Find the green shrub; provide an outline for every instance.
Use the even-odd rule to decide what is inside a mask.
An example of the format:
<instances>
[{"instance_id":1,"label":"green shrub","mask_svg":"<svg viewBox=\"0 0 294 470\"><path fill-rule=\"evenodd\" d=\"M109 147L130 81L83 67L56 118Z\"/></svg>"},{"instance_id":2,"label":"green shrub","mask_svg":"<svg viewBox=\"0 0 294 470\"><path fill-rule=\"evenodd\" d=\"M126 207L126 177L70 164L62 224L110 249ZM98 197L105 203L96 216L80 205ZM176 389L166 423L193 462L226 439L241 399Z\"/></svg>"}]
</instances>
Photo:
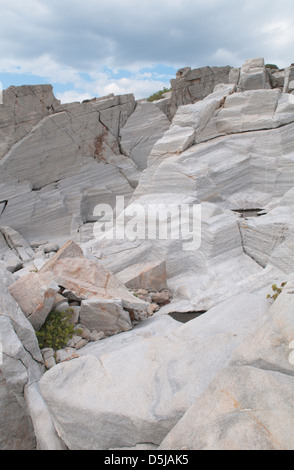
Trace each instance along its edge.
<instances>
[{"instance_id":1,"label":"green shrub","mask_svg":"<svg viewBox=\"0 0 294 470\"><path fill-rule=\"evenodd\" d=\"M272 285L272 289L274 293L273 295L268 294L267 297L267 299L276 300L277 298L280 294L287 283L288 282L283 282L280 287L276 287L278 286L275 284Z\"/></svg>"},{"instance_id":2,"label":"green shrub","mask_svg":"<svg viewBox=\"0 0 294 470\"><path fill-rule=\"evenodd\" d=\"M266 64L265 67L271 69L277 70L278 68L278 66L274 64Z\"/></svg>"},{"instance_id":3,"label":"green shrub","mask_svg":"<svg viewBox=\"0 0 294 470\"><path fill-rule=\"evenodd\" d=\"M172 90L164 87L163 90L158 91L153 94L149 97L147 99L148 102L151 102L159 100L162 98L162 95Z\"/></svg>"},{"instance_id":4,"label":"green shrub","mask_svg":"<svg viewBox=\"0 0 294 470\"><path fill-rule=\"evenodd\" d=\"M61 349L65 347L67 343L73 336L76 332L73 324L70 322L73 311L72 308L64 311L52 311L48 316L45 322L39 331L36 332L36 334L39 344L40 349L47 348L51 348L55 350Z\"/></svg>"}]
</instances>

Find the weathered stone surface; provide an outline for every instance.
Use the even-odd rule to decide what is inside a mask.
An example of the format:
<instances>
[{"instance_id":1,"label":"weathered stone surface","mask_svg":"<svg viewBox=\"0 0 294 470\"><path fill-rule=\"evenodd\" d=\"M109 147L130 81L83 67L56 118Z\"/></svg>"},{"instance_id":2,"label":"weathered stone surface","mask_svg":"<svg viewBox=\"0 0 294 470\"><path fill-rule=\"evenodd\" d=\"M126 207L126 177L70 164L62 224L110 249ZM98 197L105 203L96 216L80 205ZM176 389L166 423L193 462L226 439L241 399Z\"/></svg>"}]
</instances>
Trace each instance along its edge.
<instances>
[{"instance_id":1,"label":"weathered stone surface","mask_svg":"<svg viewBox=\"0 0 294 470\"><path fill-rule=\"evenodd\" d=\"M59 109L60 102L54 97L51 85L39 85L33 86L10 87L3 91L3 104L1 105L0 124L0 159L6 154L13 144L17 143L28 134L31 130L43 117L51 114Z\"/></svg>"},{"instance_id":2,"label":"weathered stone surface","mask_svg":"<svg viewBox=\"0 0 294 470\"><path fill-rule=\"evenodd\" d=\"M90 341L96 342L101 340L101 339L105 338L105 336L103 332L98 332L94 330L90 333Z\"/></svg>"},{"instance_id":3,"label":"weathered stone surface","mask_svg":"<svg viewBox=\"0 0 294 470\"><path fill-rule=\"evenodd\" d=\"M232 68L229 73L229 83L237 85L239 81L240 75L240 69L238 68Z\"/></svg>"},{"instance_id":4,"label":"weathered stone surface","mask_svg":"<svg viewBox=\"0 0 294 470\"><path fill-rule=\"evenodd\" d=\"M171 80L172 94L170 104L170 117L173 118L179 106L194 103L199 100L203 99L212 92L217 84L224 83L229 83L229 75L232 67L205 67L191 70L185 69L185 73L179 74L175 80Z\"/></svg>"},{"instance_id":5,"label":"weathered stone surface","mask_svg":"<svg viewBox=\"0 0 294 470\"><path fill-rule=\"evenodd\" d=\"M78 311L73 314L73 323L76 318L81 318L81 323L93 330L105 332L109 335L132 328L130 313L136 320L147 316L147 310L149 303L134 297L120 280L96 260L85 258L82 250L74 241L69 241L48 261L38 273L31 273L18 279L11 288L11 292L36 329L41 326L49 312L54 308L60 311L70 307L66 299L82 301L82 307L77 307ZM61 287L63 291L63 298L57 305L58 297L57 292ZM27 297L23 295L23 287L31 295ZM51 284L57 289L50 289ZM44 295L43 283L46 287Z\"/></svg>"},{"instance_id":6,"label":"weathered stone surface","mask_svg":"<svg viewBox=\"0 0 294 470\"><path fill-rule=\"evenodd\" d=\"M10 227L6 227L0 226L0 258L5 266L7 270L13 273L20 270L32 260L35 256L35 254L28 243L18 232L14 230Z\"/></svg>"},{"instance_id":7,"label":"weathered stone surface","mask_svg":"<svg viewBox=\"0 0 294 470\"><path fill-rule=\"evenodd\" d=\"M44 371L41 355L38 344L32 325L25 317L20 308L7 289L13 282L13 278L8 271L0 269L1 288L0 293L0 335L2 358L0 366L0 397L1 431L0 446L2 450L7 449L23 450L33 449L37 446L41 449L59 449L64 448L56 433L46 405L40 394L37 383Z\"/></svg>"},{"instance_id":8,"label":"weathered stone surface","mask_svg":"<svg viewBox=\"0 0 294 470\"><path fill-rule=\"evenodd\" d=\"M235 86L231 84L226 85L222 84L216 86L211 94L196 103L180 107L177 112L172 122L171 128L176 125L184 127L194 127L198 135L204 127L205 128L207 124L214 112L223 106L225 99L235 91Z\"/></svg>"},{"instance_id":9,"label":"weathered stone surface","mask_svg":"<svg viewBox=\"0 0 294 470\"><path fill-rule=\"evenodd\" d=\"M291 66L285 69L285 78L283 91L286 93L291 93L293 90L294 70L294 66Z\"/></svg>"},{"instance_id":10,"label":"weathered stone surface","mask_svg":"<svg viewBox=\"0 0 294 470\"><path fill-rule=\"evenodd\" d=\"M129 267L118 273L117 276L120 280L127 288L135 290L139 289L143 289L151 292L155 292L163 290L167 288L166 275L166 266L165 262L156 261L156 262L143 263L139 263Z\"/></svg>"},{"instance_id":11,"label":"weathered stone surface","mask_svg":"<svg viewBox=\"0 0 294 470\"><path fill-rule=\"evenodd\" d=\"M158 445L202 391L206 388L219 371L228 364L234 350L246 337L254 332L258 323L266 311L266 299L253 295L246 295L216 307L206 314L189 323L160 336L140 338L139 331L124 333L117 339L121 346L117 351L114 340L106 353L108 340L101 341L96 344L88 345L80 359L60 364L44 374L40 382L42 394L54 417L56 428L70 449L105 449L121 447L132 447L139 443L146 442ZM133 340L124 343L124 335ZM170 318L172 325L178 324ZM145 323L147 333L149 323ZM235 334L237 324L239 334Z\"/></svg>"},{"instance_id":12,"label":"weathered stone surface","mask_svg":"<svg viewBox=\"0 0 294 470\"><path fill-rule=\"evenodd\" d=\"M164 291L162 292L154 293L152 296L152 301L157 304L161 305L165 305L165 304L169 303L170 299L170 295L168 291Z\"/></svg>"},{"instance_id":13,"label":"weathered stone surface","mask_svg":"<svg viewBox=\"0 0 294 470\"><path fill-rule=\"evenodd\" d=\"M46 273L35 273L33 272L21 277L8 288L11 294L17 302L22 311L36 330L39 330L44 323L54 304L56 295L59 291L59 287L50 274Z\"/></svg>"},{"instance_id":14,"label":"weathered stone surface","mask_svg":"<svg viewBox=\"0 0 294 470\"><path fill-rule=\"evenodd\" d=\"M13 273L19 270L23 267L23 263L20 259L12 250L5 248L6 249L2 251L1 256L2 259L5 266L7 270Z\"/></svg>"},{"instance_id":15,"label":"weathered stone surface","mask_svg":"<svg viewBox=\"0 0 294 470\"><path fill-rule=\"evenodd\" d=\"M56 361L54 357L52 356L50 357L45 360L45 363L46 369L50 370L48 369L50 369L56 365Z\"/></svg>"},{"instance_id":16,"label":"weathered stone surface","mask_svg":"<svg viewBox=\"0 0 294 470\"><path fill-rule=\"evenodd\" d=\"M65 243L49 261L45 264L41 270L42 273L48 272L52 271L51 270L58 261L65 258L84 258L84 254L83 251L80 246L70 239L69 241Z\"/></svg>"},{"instance_id":17,"label":"weathered stone surface","mask_svg":"<svg viewBox=\"0 0 294 470\"><path fill-rule=\"evenodd\" d=\"M294 378L290 376L284 375L277 372L258 369L255 367L246 366L226 368L187 412L159 447L160 450L177 449L186 448L190 450L294 450L293 435L291 431L294 417L292 394Z\"/></svg>"},{"instance_id":18,"label":"weathered stone surface","mask_svg":"<svg viewBox=\"0 0 294 470\"><path fill-rule=\"evenodd\" d=\"M6 242L10 249L14 251L23 262L27 262L27 261L31 260L34 255L34 253L28 242L15 230L10 227L4 226L0 226L0 232L5 239Z\"/></svg>"},{"instance_id":19,"label":"weathered stone surface","mask_svg":"<svg viewBox=\"0 0 294 470\"><path fill-rule=\"evenodd\" d=\"M59 246L56 244L52 243L48 243L43 246L40 247L43 249L43 250L45 254L52 253L50 252L55 252L59 251Z\"/></svg>"},{"instance_id":20,"label":"weathered stone surface","mask_svg":"<svg viewBox=\"0 0 294 470\"><path fill-rule=\"evenodd\" d=\"M102 106L103 101L69 105L62 111L43 118L24 139L19 141L6 155L0 162L2 176L16 178L20 181L30 182L34 189L39 189L47 185L65 178L75 175L89 159L98 159L106 161L108 156L119 152L117 138L122 119L119 111L125 106L120 101L119 97L107 99L107 105ZM130 115L134 108L134 97L130 95L128 99L132 105Z\"/></svg>"},{"instance_id":21,"label":"weathered stone surface","mask_svg":"<svg viewBox=\"0 0 294 470\"><path fill-rule=\"evenodd\" d=\"M67 348L60 350L56 351L56 358L57 362L61 362L74 359L75 358L79 357L75 348L67 347Z\"/></svg>"},{"instance_id":22,"label":"weathered stone surface","mask_svg":"<svg viewBox=\"0 0 294 470\"><path fill-rule=\"evenodd\" d=\"M35 449L36 445L35 437L31 419L28 410L21 407L14 396L11 393L4 379L1 370L0 372L0 450L31 450Z\"/></svg>"},{"instance_id":23,"label":"weathered stone surface","mask_svg":"<svg viewBox=\"0 0 294 470\"><path fill-rule=\"evenodd\" d=\"M21 320L21 328L9 312L1 318L1 329L5 336L6 361L1 384L4 400L9 394L17 401L20 433L10 422L12 432L21 436L27 426L29 442L32 436L25 415L30 414L38 443L42 448L63 447L52 426L51 413L58 432L71 448L135 448L148 441L155 448L170 433L163 445L196 448L292 448L293 444L287 434L292 424L291 392L294 360L291 293L294 289L290 281L294 260L293 213L293 122L292 67L276 72L265 70L263 59L250 59L239 69L184 69L178 72L171 96L147 109L162 118L170 106L173 121L158 141L153 133L145 141L146 128L154 128L154 122L142 122L143 108L136 106L133 96L109 97L49 109L31 124L17 142L11 142L0 164L0 225L16 230L23 241L37 242L36 249L50 241L61 245L70 238L81 243L83 253L58 255L47 263L44 273L57 279L68 297L96 307L86 314L98 331L79 333L73 339L74 355L64 356L66 362L54 366L40 382L48 408L38 390L38 349L31 325L29 332ZM146 210L151 204L193 205L189 220L195 232L174 237L176 216L166 218L173 237L143 239L93 240L94 208L100 201L114 207L116 195L125 195L127 205L120 219L139 204ZM23 268L9 277L9 283L25 277L35 261L40 269L53 253L22 253L1 234L0 241L1 263L12 270ZM151 265L158 269L163 261L166 268L166 286L172 295L170 303L160 308L142 301L140 297L152 301L150 293L141 291L138 299L123 284L161 279L149 269ZM196 320L175 328L175 321L161 316L174 312L197 312L210 310ZM135 157L148 166L141 175L132 159L122 153L122 129L131 133L123 137L130 149L143 151ZM289 283L269 312L265 303L272 284ZM142 322L131 330L106 339L101 322L101 306L111 308L114 314L102 318L111 334ZM162 207L158 211L160 229L165 222L165 211ZM6 295L5 301L12 309L17 303ZM81 321L82 306L74 317L73 322ZM137 136L143 134L143 139L132 148ZM28 367L26 350L34 362ZM23 124L12 122L18 133ZM240 211L250 209L254 212L240 215ZM148 146L152 152L146 160ZM219 404L211 410L211 402Z\"/></svg>"},{"instance_id":24,"label":"weathered stone surface","mask_svg":"<svg viewBox=\"0 0 294 470\"><path fill-rule=\"evenodd\" d=\"M48 408L41 395L38 382L34 382L25 388L24 395L30 411L30 416L34 426L34 431L37 442L37 449L42 450L68 450L62 439L58 435L54 426L51 415Z\"/></svg>"},{"instance_id":25,"label":"weathered stone surface","mask_svg":"<svg viewBox=\"0 0 294 470\"><path fill-rule=\"evenodd\" d=\"M292 394L293 386L293 365L289 359L291 351L291 341L294 335L294 323L292 314L294 303L293 289L294 285L292 280L286 286L261 322L255 333L245 341L235 350L229 367L225 368L188 410L184 416L161 444L160 449L180 449L183 445L192 450L208 449L213 450L293 450L294 446L292 429L294 417Z\"/></svg>"},{"instance_id":26,"label":"weathered stone surface","mask_svg":"<svg viewBox=\"0 0 294 470\"><path fill-rule=\"evenodd\" d=\"M122 301L109 300L107 299L94 299L96 298L82 301L81 308L80 319L81 323L91 330L96 330L98 333L102 331L107 335L111 335L132 329L132 325L129 313L123 309Z\"/></svg>"},{"instance_id":27,"label":"weathered stone surface","mask_svg":"<svg viewBox=\"0 0 294 470\"><path fill-rule=\"evenodd\" d=\"M106 338L106 341L98 341L90 343L78 352L79 356L92 355L98 358L103 355L117 351L126 346L130 345L136 341L140 341L145 339L159 337L170 334L179 327L179 323L167 315L163 315L155 318L146 319L139 323L131 330L122 334L113 336Z\"/></svg>"},{"instance_id":28,"label":"weathered stone surface","mask_svg":"<svg viewBox=\"0 0 294 470\"><path fill-rule=\"evenodd\" d=\"M107 299L114 298L124 298L127 302L134 299L126 288L117 278L101 265L97 262L86 258L64 258L55 262L51 267L50 272L57 284L73 292L78 298L83 299L94 297ZM141 302L142 306L146 305L142 302Z\"/></svg>"},{"instance_id":29,"label":"weathered stone surface","mask_svg":"<svg viewBox=\"0 0 294 470\"><path fill-rule=\"evenodd\" d=\"M26 355L18 338L15 333L13 335L13 328L10 320L1 313L0 318L0 332L1 352L0 375L0 400L1 432L0 445L2 450L22 448L26 450L35 448L35 439L33 427L23 395L23 389L28 380L28 374L25 365L22 364L21 359ZM13 413L11 416L8 411Z\"/></svg>"},{"instance_id":30,"label":"weathered stone surface","mask_svg":"<svg viewBox=\"0 0 294 470\"><path fill-rule=\"evenodd\" d=\"M152 150L149 159L150 164L156 159L164 157L168 155L179 154L183 152L193 144L195 137L195 131L193 127L186 127L174 125L172 129L169 129L159 141L157 141Z\"/></svg>"},{"instance_id":31,"label":"weathered stone surface","mask_svg":"<svg viewBox=\"0 0 294 470\"><path fill-rule=\"evenodd\" d=\"M171 119L170 114L170 107L172 92L170 91L165 93L164 93L160 99L152 102L155 104L156 108L157 107L165 114L169 121Z\"/></svg>"},{"instance_id":32,"label":"weathered stone surface","mask_svg":"<svg viewBox=\"0 0 294 470\"><path fill-rule=\"evenodd\" d=\"M198 135L199 139L205 139L210 126L209 140L195 145L191 143L189 148L183 152L180 144L170 151L170 145L177 136L181 113L180 108L170 129L154 147L152 153L159 147L160 153L150 157L150 164L143 174L131 202L145 206L152 203L176 204L201 202L201 243L197 250L186 252L182 251L183 245L182 241L145 241L141 243L141 256L144 248L149 255L159 256L159 246L167 252L168 285L174 297L193 298L193 305L204 310L211 307L206 301L243 288L246 277L249 284L263 285L280 276L280 271L274 274L273 267L288 273L292 271L291 265L293 244L290 227L292 218L290 208L279 215L279 201L292 187L293 162L290 156L293 149L291 138L293 123L286 124L288 118L293 119L293 106L287 94L283 94L278 90L259 90L229 94L208 120L206 127ZM253 245L258 233L249 241L251 231L243 230L236 215L234 220L230 218L227 209L233 210L254 208L267 209L277 207L269 223L271 227L266 236L259 257L255 256L257 249ZM246 104L247 112L241 112L238 105L228 121L232 124L226 129L227 135L217 138L218 126L226 109L226 104L240 101ZM188 106L196 109L183 115L183 130L190 129L198 106L205 110L204 101L210 102L210 96L201 102ZM114 249L110 251L104 246L101 260L107 267ZM125 254L120 258L122 269L127 262L125 246L117 244L117 251ZM232 252L225 256L221 245L227 238L235 241L223 245ZM269 221L270 216L252 223L252 227L265 224ZM224 286L229 278L234 280L228 290ZM252 98L256 95L261 104L257 107ZM263 114L264 119L259 121L258 108ZM265 273L261 268L266 265L270 267ZM222 272L230 273L225 281ZM289 107L287 113L283 113L284 106ZM227 234L222 235L221 225ZM120 271L117 261L115 271ZM259 131L247 131L257 127ZM234 127L235 123L239 126L239 131ZM271 129L262 130L263 125ZM129 264L134 262L130 255Z\"/></svg>"},{"instance_id":33,"label":"weathered stone surface","mask_svg":"<svg viewBox=\"0 0 294 470\"><path fill-rule=\"evenodd\" d=\"M235 86L230 84L228 85L217 85L214 90L214 92L202 100L194 104L180 107L172 122L171 129L172 130L174 126L180 126L189 128L192 127L195 129L195 142L197 143L203 140L208 140L206 128L211 126L215 114L218 116L221 107L223 107L226 101L235 90ZM220 132L212 137L222 134ZM211 138L210 134L208 138Z\"/></svg>"},{"instance_id":34,"label":"weathered stone surface","mask_svg":"<svg viewBox=\"0 0 294 470\"><path fill-rule=\"evenodd\" d=\"M254 90L261 89L270 88L269 80L269 76L265 67L264 60L263 58L254 58L252 59L248 59L243 65L240 72L240 78L238 84L241 90Z\"/></svg>"},{"instance_id":35,"label":"weathered stone surface","mask_svg":"<svg viewBox=\"0 0 294 470\"><path fill-rule=\"evenodd\" d=\"M138 169L142 171L147 167L147 161L151 150L153 146L162 136L169 127L170 123L165 115L161 110L152 103L146 102L138 102L136 109L120 132L121 136L121 146L125 154L134 161Z\"/></svg>"},{"instance_id":36,"label":"weathered stone surface","mask_svg":"<svg viewBox=\"0 0 294 470\"><path fill-rule=\"evenodd\" d=\"M252 258L262 266L266 267L270 259L276 248L280 246L288 235L292 232L293 228L292 222L293 218L293 207L282 207L280 206L273 209L266 214L260 217L243 219L239 221L240 230L244 251Z\"/></svg>"},{"instance_id":37,"label":"weathered stone surface","mask_svg":"<svg viewBox=\"0 0 294 470\"><path fill-rule=\"evenodd\" d=\"M243 93L235 93L226 97L223 107L214 115L202 133L197 140L199 142L213 138L222 135L274 128L293 122L293 115L294 103L289 99L289 95L280 92L277 88L276 90L259 90L247 91Z\"/></svg>"},{"instance_id":38,"label":"weathered stone surface","mask_svg":"<svg viewBox=\"0 0 294 470\"><path fill-rule=\"evenodd\" d=\"M15 192L11 195L11 185L7 183L0 184L0 198L7 198L9 202L1 218L1 223L8 225L19 231L27 241L46 238L51 241L66 242L72 234L76 234L80 226L93 219L93 208L100 203L107 203L114 207L116 195L124 195L126 199L130 198L134 188L129 183L126 177L122 175L120 169L112 165L96 161L90 163L88 159L83 166L72 177L66 177L61 182L47 186L39 191L32 191L30 185L18 183L15 187Z\"/></svg>"},{"instance_id":39,"label":"weathered stone surface","mask_svg":"<svg viewBox=\"0 0 294 470\"><path fill-rule=\"evenodd\" d=\"M96 99L86 103L64 105L57 110L50 107L50 112L37 118L29 129L14 142L0 162L0 201L5 203L1 217L1 224L19 231L26 240L64 241L77 232L80 226L91 218L94 208L99 202L115 204L115 196L122 194L129 198L138 182L139 172L131 159L120 153L119 132L135 109L136 104L133 95L116 96L112 95L104 99ZM22 122L12 123L17 135ZM1 106L0 115L6 121L5 106ZM38 87L29 87L30 94L38 93ZM19 100L25 99L20 86Z\"/></svg>"},{"instance_id":40,"label":"weathered stone surface","mask_svg":"<svg viewBox=\"0 0 294 470\"><path fill-rule=\"evenodd\" d=\"M33 359L37 362L41 362L42 359L34 330L31 324L25 317L18 304L9 292L9 287L15 282L13 277L7 270L3 270L0 266L1 295L0 293L0 314L11 320L15 332L26 350L29 351Z\"/></svg>"}]
</instances>

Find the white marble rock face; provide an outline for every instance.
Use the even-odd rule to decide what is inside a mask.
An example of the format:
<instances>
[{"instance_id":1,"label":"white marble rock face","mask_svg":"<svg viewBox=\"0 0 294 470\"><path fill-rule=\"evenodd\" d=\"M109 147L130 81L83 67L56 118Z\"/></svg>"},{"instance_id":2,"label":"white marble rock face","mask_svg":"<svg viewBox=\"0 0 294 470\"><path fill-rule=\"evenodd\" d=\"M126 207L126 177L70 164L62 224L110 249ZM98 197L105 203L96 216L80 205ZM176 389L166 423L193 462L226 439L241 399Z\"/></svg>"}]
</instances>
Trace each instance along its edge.
<instances>
[{"instance_id":1,"label":"white marble rock face","mask_svg":"<svg viewBox=\"0 0 294 470\"><path fill-rule=\"evenodd\" d=\"M89 242L89 246L93 253L98 249L102 255L100 261L118 274L130 266L137 264L139 255L145 262L162 259L163 253L166 262L168 285L174 296L190 302L193 308L204 309L210 308L223 298L254 284L260 287L274 278L273 267L287 274L292 272L292 219L291 198L283 203L283 211L278 204L293 186L293 127L294 105L287 95L278 90L263 90L236 92L233 85L218 86L213 94L195 104L180 107L169 129L154 146L149 157L147 169L142 173L138 186L133 194L131 202L147 208L149 204L160 204L201 203L201 243L197 250L184 251L182 240L153 241L148 239L132 244L128 241L104 241L97 244ZM241 219L235 211L243 209L263 209L267 215L247 220ZM227 113L229 126L223 131L223 113Z\"/></svg>"},{"instance_id":2,"label":"white marble rock face","mask_svg":"<svg viewBox=\"0 0 294 470\"><path fill-rule=\"evenodd\" d=\"M11 407L20 419L20 435L27 433L26 447L32 445L33 431L41 448L97 449L138 448L143 445L161 449L293 449L293 324L294 237L293 232L294 130L293 67L277 72L268 72L261 57L246 61L240 69L224 68L183 69L177 73L174 92L162 105L135 101L133 95L115 96L64 105L56 101L49 86L8 89L0 118L0 206L0 272L2 289L0 293L0 317L6 362L1 366L0 397L7 403L7 396L12 393ZM49 270L60 286L80 300L79 317L93 331L92 338L97 340L75 351L45 373L32 326L8 290L33 277L31 267L44 273ZM116 196L125 196L126 207L118 215L118 223L139 205L145 215L151 205L163 223L166 217L172 236L111 239L109 231L99 240L94 237L94 208L100 202L115 207ZM166 207L180 208L185 205L198 209L187 218L194 231L193 245L183 232L176 237L176 213L167 216ZM133 296L134 288L143 289L154 298L170 296L170 302L158 309L151 319L145 316L148 304ZM183 325L172 319L169 313L201 312L201 316ZM67 257L55 251L70 239L75 253ZM267 297L273 294L272 285L286 283L276 301ZM14 431L16 425L4 415L4 423ZM137 309L136 326L130 321ZM23 416L28 411L32 420L27 422ZM18 110L12 119L12 107Z\"/></svg>"},{"instance_id":3,"label":"white marble rock face","mask_svg":"<svg viewBox=\"0 0 294 470\"><path fill-rule=\"evenodd\" d=\"M51 85L39 85L35 86L31 86L11 87L3 91L1 108L0 113L0 159L2 159L12 146L18 142L28 134L32 129L36 125L40 122L43 117L50 115L59 110L60 102L55 97L53 93L53 89Z\"/></svg>"},{"instance_id":4,"label":"white marble rock face","mask_svg":"<svg viewBox=\"0 0 294 470\"><path fill-rule=\"evenodd\" d=\"M164 113L157 107L153 104L145 101L138 103L136 109L120 132L121 138L121 146L125 154L134 161L138 169L142 172L147 166L147 161L152 148L157 141L169 127L170 123Z\"/></svg>"}]
</instances>

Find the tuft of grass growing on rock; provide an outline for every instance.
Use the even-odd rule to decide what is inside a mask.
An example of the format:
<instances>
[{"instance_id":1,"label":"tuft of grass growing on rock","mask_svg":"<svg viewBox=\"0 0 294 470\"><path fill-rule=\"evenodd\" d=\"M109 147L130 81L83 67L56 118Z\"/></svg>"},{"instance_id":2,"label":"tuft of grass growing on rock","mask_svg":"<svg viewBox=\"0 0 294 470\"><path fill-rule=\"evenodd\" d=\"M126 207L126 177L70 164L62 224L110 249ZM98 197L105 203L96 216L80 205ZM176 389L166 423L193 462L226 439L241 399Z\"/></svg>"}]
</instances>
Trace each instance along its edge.
<instances>
[{"instance_id":1,"label":"tuft of grass growing on rock","mask_svg":"<svg viewBox=\"0 0 294 470\"><path fill-rule=\"evenodd\" d=\"M278 70L278 66L274 64L266 64L265 67L269 69L276 70Z\"/></svg>"},{"instance_id":2,"label":"tuft of grass growing on rock","mask_svg":"<svg viewBox=\"0 0 294 470\"><path fill-rule=\"evenodd\" d=\"M283 282L280 287L276 287L278 286L275 284L272 285L273 295L268 294L267 297L267 299L269 299L273 301L275 301L280 294L287 283L288 282Z\"/></svg>"},{"instance_id":3,"label":"tuft of grass growing on rock","mask_svg":"<svg viewBox=\"0 0 294 470\"><path fill-rule=\"evenodd\" d=\"M68 309L63 311L52 311L48 316L45 322L39 331L36 331L36 335L38 340L40 349L47 348L51 348L55 350L63 349L76 332L74 326L71 322L72 309Z\"/></svg>"},{"instance_id":4,"label":"tuft of grass growing on rock","mask_svg":"<svg viewBox=\"0 0 294 470\"><path fill-rule=\"evenodd\" d=\"M165 93L166 93L172 90L170 89L166 89L168 88L164 87L163 90L158 91L153 94L147 98L147 101L150 102L156 101L161 99Z\"/></svg>"}]
</instances>

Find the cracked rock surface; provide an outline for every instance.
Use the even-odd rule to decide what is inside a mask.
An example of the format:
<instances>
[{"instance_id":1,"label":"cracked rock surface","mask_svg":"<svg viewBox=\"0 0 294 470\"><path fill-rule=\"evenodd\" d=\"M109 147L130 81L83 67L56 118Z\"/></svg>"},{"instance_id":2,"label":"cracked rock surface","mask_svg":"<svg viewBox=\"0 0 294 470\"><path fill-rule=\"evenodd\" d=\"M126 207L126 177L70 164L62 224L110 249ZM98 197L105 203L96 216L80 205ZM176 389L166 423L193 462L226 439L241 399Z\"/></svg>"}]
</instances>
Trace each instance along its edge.
<instances>
[{"instance_id":1,"label":"cracked rock surface","mask_svg":"<svg viewBox=\"0 0 294 470\"><path fill-rule=\"evenodd\" d=\"M49 87L8 89L9 105L4 101L0 123L1 140L0 181L0 336L3 349L0 382L1 416L7 438L0 437L0 447L91 449L224 449L293 450L294 324L293 320L294 264L293 210L294 204L294 121L293 66L281 71L268 71L261 57L247 60L240 69L209 67L178 70L171 94L160 103L136 102L132 95L110 96L79 103L61 104L56 102ZM85 322L88 327L53 358L54 352L42 351L51 367L46 372L33 327L28 320L43 305L40 300L30 308L29 287L20 292L18 286L48 270L48 265L56 278L55 306L74 305L75 325ZM136 226L141 236L113 238L107 230L99 240L93 237L94 208L100 202L117 208L114 230L127 220L129 229ZM158 222L159 235L149 230L149 218ZM183 324L175 319L187 313L195 319ZM116 196L125 196L125 206L115 207ZM64 252L64 242L75 254L58 259ZM23 114L31 94L32 106L25 120ZM143 302L146 315L136 315L136 310ZM19 303L10 295L9 289L20 296ZM8 416L7 410L12 410L18 422ZM116 328L109 327L111 313ZM184 221L179 232L178 218ZM52 305L43 312L45 318Z\"/></svg>"},{"instance_id":2,"label":"cracked rock surface","mask_svg":"<svg viewBox=\"0 0 294 470\"><path fill-rule=\"evenodd\" d=\"M292 352L291 343L294 333L294 325L293 316L294 298L293 291L294 283L289 281L283 291L264 317L253 335L249 337L234 351L229 366L224 368L204 392L195 401L185 414L160 445L159 450L179 449L184 445L187 449L200 450L210 449L215 450L284 450L293 449L293 435L294 409L293 402L294 368L289 356Z\"/></svg>"},{"instance_id":3,"label":"cracked rock surface","mask_svg":"<svg viewBox=\"0 0 294 470\"><path fill-rule=\"evenodd\" d=\"M8 288L13 282L12 275L0 267L1 290L0 295L0 338L1 348L0 381L0 397L1 403L0 412L1 422L0 445L2 450L22 450L35 449L37 444L44 449L60 449L65 447L57 435L46 405L40 393L38 383L44 372L43 361L33 327L25 317L19 306L10 294Z\"/></svg>"}]
</instances>

